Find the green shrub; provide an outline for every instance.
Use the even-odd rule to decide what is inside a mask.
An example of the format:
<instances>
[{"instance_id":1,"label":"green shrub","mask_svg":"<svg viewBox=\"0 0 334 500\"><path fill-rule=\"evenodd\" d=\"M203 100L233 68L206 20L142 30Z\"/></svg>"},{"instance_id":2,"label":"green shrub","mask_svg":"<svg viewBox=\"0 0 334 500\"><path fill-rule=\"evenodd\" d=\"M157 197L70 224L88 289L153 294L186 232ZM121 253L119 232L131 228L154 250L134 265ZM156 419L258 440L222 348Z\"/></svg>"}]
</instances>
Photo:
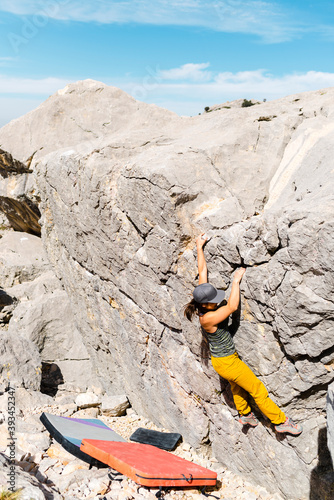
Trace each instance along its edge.
<instances>
[{"instance_id":1,"label":"green shrub","mask_svg":"<svg viewBox=\"0 0 334 500\"><path fill-rule=\"evenodd\" d=\"M210 107L208 106L204 108L205 112L208 112L210 109Z\"/></svg>"},{"instance_id":2,"label":"green shrub","mask_svg":"<svg viewBox=\"0 0 334 500\"><path fill-rule=\"evenodd\" d=\"M254 105L256 103L252 103L251 100L244 99L243 103L242 103L241 107L249 107Z\"/></svg>"}]
</instances>

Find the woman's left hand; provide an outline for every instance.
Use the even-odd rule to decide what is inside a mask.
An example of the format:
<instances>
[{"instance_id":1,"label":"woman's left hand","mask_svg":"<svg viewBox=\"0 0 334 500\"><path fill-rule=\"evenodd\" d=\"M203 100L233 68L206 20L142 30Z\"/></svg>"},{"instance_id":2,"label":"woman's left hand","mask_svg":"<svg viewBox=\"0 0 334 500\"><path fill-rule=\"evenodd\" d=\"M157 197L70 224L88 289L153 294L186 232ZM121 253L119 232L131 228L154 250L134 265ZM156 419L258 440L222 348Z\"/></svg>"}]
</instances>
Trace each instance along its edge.
<instances>
[{"instance_id":1,"label":"woman's left hand","mask_svg":"<svg viewBox=\"0 0 334 500\"><path fill-rule=\"evenodd\" d=\"M202 248L207 241L207 237L206 237L205 233L201 233L197 238L196 240L197 248Z\"/></svg>"}]
</instances>

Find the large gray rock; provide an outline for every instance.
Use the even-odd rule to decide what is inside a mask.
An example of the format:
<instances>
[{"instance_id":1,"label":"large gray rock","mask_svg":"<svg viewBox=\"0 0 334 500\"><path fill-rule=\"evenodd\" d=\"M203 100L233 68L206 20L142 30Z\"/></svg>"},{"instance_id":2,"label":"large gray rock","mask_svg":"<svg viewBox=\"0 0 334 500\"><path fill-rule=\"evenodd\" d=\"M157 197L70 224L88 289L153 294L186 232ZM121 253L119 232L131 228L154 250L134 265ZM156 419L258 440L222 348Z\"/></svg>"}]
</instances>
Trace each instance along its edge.
<instances>
[{"instance_id":1,"label":"large gray rock","mask_svg":"<svg viewBox=\"0 0 334 500\"><path fill-rule=\"evenodd\" d=\"M12 334L5 331L1 332L0 355L0 391L4 391L7 386L16 387L23 387L28 389L39 390L41 382L41 359L37 347L20 335Z\"/></svg>"},{"instance_id":2,"label":"large gray rock","mask_svg":"<svg viewBox=\"0 0 334 500\"><path fill-rule=\"evenodd\" d=\"M97 138L120 132L125 138L129 133L136 134L137 126L150 130L152 121L156 121L159 126L168 125L171 120L178 118L176 114L153 105L149 105L138 101L123 91L115 87L108 86L103 83L88 79L74 84L70 84L57 92L34 110L2 127L0 133L0 144L2 149L9 152L16 159L33 169L35 163L45 155L62 147L72 147L84 141L92 142Z\"/></svg>"},{"instance_id":3,"label":"large gray rock","mask_svg":"<svg viewBox=\"0 0 334 500\"><path fill-rule=\"evenodd\" d=\"M76 322L97 376L108 394L126 393L134 409L168 429L179 432L195 447L211 445L215 456L226 465L275 491L278 487L287 498L302 499L314 494L321 474L329 470L330 462L317 447L325 426L324 411L327 386L334 379L333 304L334 300L332 227L334 223L333 208L332 152L334 123L334 89L297 95L247 108L222 109L193 118L183 118L138 102L119 92L90 82L79 82L50 98L42 107L0 131L1 144L21 162L31 151L9 143L12 133L23 135L26 128L40 141L46 129L43 148L36 156L34 171L41 197L42 235L48 256L70 299ZM204 230L212 233L206 248L211 283L228 289L234 270L241 265L248 266L242 285L241 314L235 340L239 353L266 385L274 400L292 417L305 425L300 437L279 439L264 418L261 425L245 434L237 421L229 390L210 366L201 361L201 340L198 325L190 325L183 317L182 310L196 282L195 235ZM96 116L91 116L97 138L86 127L79 133L77 110L83 96L96 107ZM112 119L106 131L101 122L106 95L113 96ZM75 130L66 143L57 143L55 136L60 124L59 134ZM67 107L77 118L69 120L58 111ZM43 132L33 129L36 117L44 125Z\"/></svg>"},{"instance_id":4,"label":"large gray rock","mask_svg":"<svg viewBox=\"0 0 334 500\"><path fill-rule=\"evenodd\" d=\"M33 281L36 278L49 267L43 247L41 243L41 239L36 236L21 232L10 231L5 233L0 240L0 287L4 289L8 289L14 285L21 283Z\"/></svg>"},{"instance_id":5,"label":"large gray rock","mask_svg":"<svg viewBox=\"0 0 334 500\"><path fill-rule=\"evenodd\" d=\"M43 363L43 374L47 385L59 385L59 389L85 390L94 383L95 379L87 350L77 329L68 295L51 269L44 252L41 239L34 235L18 232L7 232L0 240L0 287L0 324L6 331L0 355L3 379L9 376L16 385L39 390L41 386L41 368ZM48 375L48 369L57 366L57 380ZM8 376L5 368L9 363L12 367Z\"/></svg>"},{"instance_id":6,"label":"large gray rock","mask_svg":"<svg viewBox=\"0 0 334 500\"><path fill-rule=\"evenodd\" d=\"M91 143L98 138L102 138L117 131L127 137L128 133L141 135L140 131L151 127L152 120L156 122L157 129L178 117L174 113L163 110L154 105L149 105L139 102L121 90L92 80L86 80L75 84L71 84L59 91L34 110L23 117L12 121L0 130L0 171L0 208L6 215L13 229L40 235L39 214L39 193L33 176L28 174L34 170L35 163L45 155L60 148L76 145L84 141Z\"/></svg>"}]
</instances>

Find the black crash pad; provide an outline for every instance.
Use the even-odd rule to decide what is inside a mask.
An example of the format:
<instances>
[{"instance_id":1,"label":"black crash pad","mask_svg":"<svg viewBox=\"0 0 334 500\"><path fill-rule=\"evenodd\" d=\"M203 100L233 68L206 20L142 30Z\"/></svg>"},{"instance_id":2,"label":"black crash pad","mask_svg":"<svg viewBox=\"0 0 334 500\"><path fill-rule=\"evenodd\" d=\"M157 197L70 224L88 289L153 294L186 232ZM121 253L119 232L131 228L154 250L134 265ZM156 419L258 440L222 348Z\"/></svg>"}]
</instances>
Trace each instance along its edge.
<instances>
[{"instance_id":1,"label":"black crash pad","mask_svg":"<svg viewBox=\"0 0 334 500\"><path fill-rule=\"evenodd\" d=\"M130 436L130 440L140 443L147 444L154 446L167 451L172 450L176 447L177 444L182 438L181 434L177 433L166 433L158 431L143 428L139 428Z\"/></svg>"}]
</instances>

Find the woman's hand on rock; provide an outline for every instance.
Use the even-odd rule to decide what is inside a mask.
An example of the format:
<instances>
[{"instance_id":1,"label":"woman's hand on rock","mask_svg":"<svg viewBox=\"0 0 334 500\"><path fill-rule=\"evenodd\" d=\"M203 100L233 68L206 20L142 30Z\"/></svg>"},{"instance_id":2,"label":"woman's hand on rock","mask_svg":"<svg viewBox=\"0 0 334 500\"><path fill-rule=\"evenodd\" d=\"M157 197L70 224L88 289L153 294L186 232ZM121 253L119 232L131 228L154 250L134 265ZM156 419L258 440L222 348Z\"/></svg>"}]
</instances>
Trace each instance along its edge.
<instances>
[{"instance_id":1,"label":"woman's hand on rock","mask_svg":"<svg viewBox=\"0 0 334 500\"><path fill-rule=\"evenodd\" d=\"M197 248L202 248L207 241L208 239L205 233L201 233L197 238L196 240Z\"/></svg>"},{"instance_id":2,"label":"woman's hand on rock","mask_svg":"<svg viewBox=\"0 0 334 500\"><path fill-rule=\"evenodd\" d=\"M240 283L241 280L246 270L245 268L239 268L235 273L233 278L235 282Z\"/></svg>"}]
</instances>

